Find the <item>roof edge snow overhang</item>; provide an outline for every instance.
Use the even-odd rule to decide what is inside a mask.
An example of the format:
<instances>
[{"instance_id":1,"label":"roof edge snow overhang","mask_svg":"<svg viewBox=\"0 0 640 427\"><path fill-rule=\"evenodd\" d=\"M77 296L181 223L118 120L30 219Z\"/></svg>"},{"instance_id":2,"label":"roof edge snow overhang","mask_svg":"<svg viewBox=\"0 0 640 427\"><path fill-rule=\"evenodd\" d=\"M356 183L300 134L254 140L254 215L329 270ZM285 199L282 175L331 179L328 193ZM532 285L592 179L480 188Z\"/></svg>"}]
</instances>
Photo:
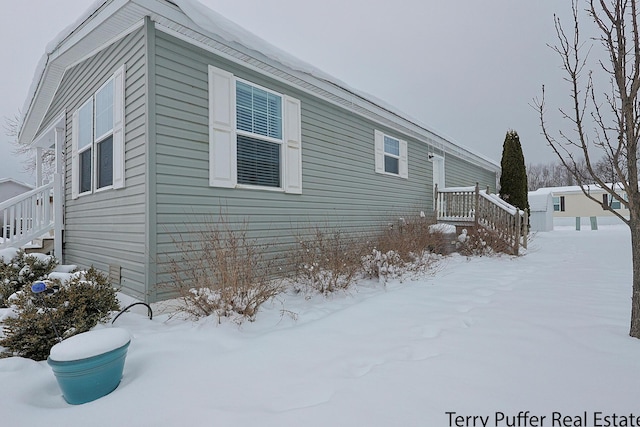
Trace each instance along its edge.
<instances>
[{"instance_id":1,"label":"roof edge snow overhang","mask_svg":"<svg viewBox=\"0 0 640 427\"><path fill-rule=\"evenodd\" d=\"M497 163L457 143L367 94L354 90L344 83L272 47L265 42L254 44L242 42L260 39L215 13L215 19L224 19L224 24L243 33L238 37L220 36L204 21L194 16L194 11L205 7L190 0L99 0L73 24L68 27L50 44L37 69L24 109L25 115L18 137L20 143L31 144L41 127L48 124L42 122L66 70L103 49L115 41L141 26L145 17L150 16L160 30L170 33L188 42L306 92L340 106L368 119L426 143L432 147L497 173L501 169ZM279 54L272 55L270 49Z\"/></svg>"}]
</instances>

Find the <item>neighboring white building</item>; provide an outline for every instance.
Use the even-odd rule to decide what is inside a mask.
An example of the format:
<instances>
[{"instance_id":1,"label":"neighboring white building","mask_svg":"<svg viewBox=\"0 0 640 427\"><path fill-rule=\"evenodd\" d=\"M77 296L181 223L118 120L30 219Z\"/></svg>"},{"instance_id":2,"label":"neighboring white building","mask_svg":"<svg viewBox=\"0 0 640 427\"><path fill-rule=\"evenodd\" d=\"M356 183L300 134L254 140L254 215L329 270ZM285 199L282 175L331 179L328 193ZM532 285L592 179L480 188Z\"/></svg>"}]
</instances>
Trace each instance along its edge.
<instances>
[{"instance_id":1,"label":"neighboring white building","mask_svg":"<svg viewBox=\"0 0 640 427\"><path fill-rule=\"evenodd\" d=\"M10 178L0 179L0 203L18 195L34 189L32 185Z\"/></svg>"},{"instance_id":2,"label":"neighboring white building","mask_svg":"<svg viewBox=\"0 0 640 427\"><path fill-rule=\"evenodd\" d=\"M26 192L35 189L32 185L10 178L4 178L0 180L0 204L3 202ZM4 231L4 214L2 210L0 210L0 236L2 236Z\"/></svg>"},{"instance_id":3,"label":"neighboring white building","mask_svg":"<svg viewBox=\"0 0 640 427\"><path fill-rule=\"evenodd\" d=\"M528 199L530 207L529 223L531 231L553 231L553 220L554 206L551 192L538 190L528 193Z\"/></svg>"},{"instance_id":4,"label":"neighboring white building","mask_svg":"<svg viewBox=\"0 0 640 427\"><path fill-rule=\"evenodd\" d=\"M552 213L555 225L575 225L575 218L580 218L586 225L591 217L596 217L599 223L616 223L620 220L613 213L603 207L603 203L610 205L615 210L625 217L629 218L629 212L620 201L611 198L607 191L593 183L592 185L584 186L588 193L600 202L589 199L583 192L580 186L548 187L539 189L528 194L549 194L552 198Z\"/></svg>"}]
</instances>

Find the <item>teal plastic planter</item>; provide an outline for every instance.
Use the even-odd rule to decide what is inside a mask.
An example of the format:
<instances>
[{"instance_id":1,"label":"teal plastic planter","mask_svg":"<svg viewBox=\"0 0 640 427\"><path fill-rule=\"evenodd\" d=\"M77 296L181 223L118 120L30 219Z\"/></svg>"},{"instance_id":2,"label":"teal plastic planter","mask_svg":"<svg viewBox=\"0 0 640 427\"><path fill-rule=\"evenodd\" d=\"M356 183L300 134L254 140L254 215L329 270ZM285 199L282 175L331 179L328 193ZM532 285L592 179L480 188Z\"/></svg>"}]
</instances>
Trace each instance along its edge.
<instances>
[{"instance_id":1,"label":"teal plastic planter","mask_svg":"<svg viewBox=\"0 0 640 427\"><path fill-rule=\"evenodd\" d=\"M121 380L127 351L130 344L130 336L126 330L115 328L91 331L74 336L58 344L52 348L48 361L53 371L64 398L70 404L82 404L95 400L108 394L117 388Z\"/></svg>"}]
</instances>

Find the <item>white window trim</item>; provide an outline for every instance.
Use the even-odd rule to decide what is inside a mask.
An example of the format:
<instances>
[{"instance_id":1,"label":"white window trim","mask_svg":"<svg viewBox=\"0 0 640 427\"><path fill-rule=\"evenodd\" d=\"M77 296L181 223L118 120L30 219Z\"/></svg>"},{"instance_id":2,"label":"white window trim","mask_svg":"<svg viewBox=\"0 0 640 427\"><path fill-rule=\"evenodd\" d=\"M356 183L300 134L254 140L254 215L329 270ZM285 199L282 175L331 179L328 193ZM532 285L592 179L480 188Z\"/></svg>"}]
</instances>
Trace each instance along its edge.
<instances>
[{"instance_id":1,"label":"white window trim","mask_svg":"<svg viewBox=\"0 0 640 427\"><path fill-rule=\"evenodd\" d=\"M607 203L610 208L614 210L621 210L623 207L622 202L616 198L611 195L612 194L605 193L605 194L607 198ZM616 207L614 207L614 203Z\"/></svg>"},{"instance_id":2,"label":"white window trim","mask_svg":"<svg viewBox=\"0 0 640 427\"><path fill-rule=\"evenodd\" d=\"M213 187L245 189L302 194L301 124L300 101L296 99L264 87L247 80L241 79L226 71L213 66L209 64L209 169L209 184ZM236 116L236 84L237 80L281 97L282 101L282 139L274 138L237 129ZM280 187L274 187L238 184L237 179L237 135L243 135L265 141L276 143L280 145Z\"/></svg>"},{"instance_id":3,"label":"white window trim","mask_svg":"<svg viewBox=\"0 0 640 427\"><path fill-rule=\"evenodd\" d=\"M408 179L408 147L406 141L378 130L374 130L374 140L375 162L375 172L379 174L407 179ZM400 155L396 156L385 152L384 145L384 138L385 136L393 139L399 141L399 147ZM388 156L399 159L399 173L390 173L385 170L384 156Z\"/></svg>"},{"instance_id":4,"label":"white window trim","mask_svg":"<svg viewBox=\"0 0 640 427\"><path fill-rule=\"evenodd\" d=\"M78 147L79 143L79 140L76 141L75 150L77 153L77 161L74 165L77 171L77 195L80 196L91 194L92 188L84 192L80 192L80 158L81 154L88 150L91 150L91 174L92 176L91 187L93 187L93 179L95 158L94 147L95 140L94 135L93 123L92 123L91 142L82 148ZM92 106L92 121L94 120L94 114L93 95L79 107L77 111L78 115L76 119L78 122L77 129L74 129L74 133L79 137L79 112L89 104Z\"/></svg>"},{"instance_id":5,"label":"white window trim","mask_svg":"<svg viewBox=\"0 0 640 427\"><path fill-rule=\"evenodd\" d=\"M124 188L125 180L124 175L125 171L124 156L124 132L125 72L125 65L123 65L110 77L74 112L72 120L72 198L76 199L80 197L108 190ZM113 81L114 90L113 99L113 127L103 135L95 136L96 126L96 106L95 99L98 93L108 84ZM112 159L113 163L112 184L98 188L97 148L99 144L112 135ZM90 102L93 106L92 117L92 143L80 149L78 147L79 111ZM91 146L91 190L80 193L80 168L79 155L89 148Z\"/></svg>"},{"instance_id":6,"label":"white window trim","mask_svg":"<svg viewBox=\"0 0 640 427\"><path fill-rule=\"evenodd\" d=\"M555 212L565 212L566 210L566 200L564 195L560 195L558 196L552 196L552 203L553 211ZM556 211L555 208L556 204L554 199L558 198L556 199L558 199L558 210Z\"/></svg>"}]
</instances>

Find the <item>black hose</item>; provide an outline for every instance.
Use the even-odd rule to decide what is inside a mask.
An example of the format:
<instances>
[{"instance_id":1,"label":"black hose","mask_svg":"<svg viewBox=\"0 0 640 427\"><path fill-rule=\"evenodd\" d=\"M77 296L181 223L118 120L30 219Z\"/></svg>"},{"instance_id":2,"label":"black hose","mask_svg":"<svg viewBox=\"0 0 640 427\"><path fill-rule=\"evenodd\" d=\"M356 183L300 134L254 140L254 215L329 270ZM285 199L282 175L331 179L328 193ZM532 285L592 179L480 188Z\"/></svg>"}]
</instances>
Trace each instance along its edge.
<instances>
[{"instance_id":1,"label":"black hose","mask_svg":"<svg viewBox=\"0 0 640 427\"><path fill-rule=\"evenodd\" d=\"M148 309L148 315L150 320L152 320L153 314L151 307L147 304L143 302L136 302L132 304L131 304L119 312L112 321L112 325L116 320L117 318L132 307L136 305L143 305L147 307Z\"/></svg>"},{"instance_id":2,"label":"black hose","mask_svg":"<svg viewBox=\"0 0 640 427\"><path fill-rule=\"evenodd\" d=\"M53 318L50 314L50 310L49 309L46 305L44 301L43 295L41 293L37 293L39 294L36 294L36 300L40 300L43 312L47 314L47 317L49 317L49 320L56 336L58 340L60 343L63 339L60 335L57 329L53 320Z\"/></svg>"}]
</instances>

